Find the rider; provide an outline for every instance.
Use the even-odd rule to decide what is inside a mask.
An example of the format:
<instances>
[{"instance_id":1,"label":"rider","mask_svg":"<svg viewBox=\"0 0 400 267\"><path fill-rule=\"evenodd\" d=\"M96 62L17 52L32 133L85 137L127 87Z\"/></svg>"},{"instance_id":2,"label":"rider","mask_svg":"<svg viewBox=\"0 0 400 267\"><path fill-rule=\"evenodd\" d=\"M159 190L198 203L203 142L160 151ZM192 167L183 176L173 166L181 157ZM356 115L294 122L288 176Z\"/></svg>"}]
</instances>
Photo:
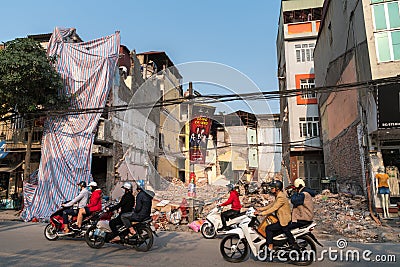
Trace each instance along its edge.
<instances>
[{"instance_id":1,"label":"rider","mask_svg":"<svg viewBox=\"0 0 400 267\"><path fill-rule=\"evenodd\" d=\"M121 239L118 235L118 233L117 226L123 224L121 217L122 214L132 212L135 203L135 199L132 193L132 184L128 182L125 182L122 187L125 191L125 192L121 199L119 203L111 207L105 208L110 211L116 210L120 208L121 209L119 215L115 218L111 220L110 219L109 225L112 231L114 238L109 242L117 242Z\"/></svg>"},{"instance_id":2,"label":"rider","mask_svg":"<svg viewBox=\"0 0 400 267\"><path fill-rule=\"evenodd\" d=\"M133 212L125 213L121 215L121 219L126 228L128 228L131 234L134 235L136 232L132 226L131 222L141 222L145 220L150 217L152 204L152 198L154 197L144 190L144 180L138 180L136 183L136 189L138 193L136 197L136 203Z\"/></svg>"},{"instance_id":3,"label":"rider","mask_svg":"<svg viewBox=\"0 0 400 267\"><path fill-rule=\"evenodd\" d=\"M263 216L271 214L275 212L277 216L279 221L276 223L268 225L265 229L268 249L270 252L273 248L273 239L274 233L283 232L288 238L290 244L293 245L294 243L294 238L289 229L288 226L291 220L291 214L290 205L288 199L283 191L283 184L280 180L275 180L271 185L271 191L276 197L274 202L270 204L265 207L258 208L255 214L258 215L258 214Z\"/></svg>"},{"instance_id":4,"label":"rider","mask_svg":"<svg viewBox=\"0 0 400 267\"><path fill-rule=\"evenodd\" d=\"M297 178L294 182L294 186L296 192L292 195L291 200L293 206L292 215L292 221L289 226L290 230L291 229L302 227L311 224L313 220L314 214L314 209L313 198L316 194L312 189L305 187L305 182L301 178Z\"/></svg>"},{"instance_id":5,"label":"rider","mask_svg":"<svg viewBox=\"0 0 400 267\"><path fill-rule=\"evenodd\" d=\"M92 193L90 197L89 202L86 206L79 209L79 211L77 219L77 228L73 229L78 231L81 227L84 214L85 215L89 215L102 209L102 193L101 189L99 189L96 182L93 181L89 183L89 188ZM70 226L74 228L74 225Z\"/></svg>"},{"instance_id":6,"label":"rider","mask_svg":"<svg viewBox=\"0 0 400 267\"><path fill-rule=\"evenodd\" d=\"M218 206L226 206L230 204L231 204L231 209L223 212L221 214L222 228L218 229L219 230L228 230L228 226L227 228L226 223L227 220L235 215L239 214L242 207L240 202L239 195L239 194L235 189L233 184L230 183L227 185L228 191L230 194L228 200Z\"/></svg>"},{"instance_id":7,"label":"rider","mask_svg":"<svg viewBox=\"0 0 400 267\"><path fill-rule=\"evenodd\" d=\"M80 191L79 195L69 202L65 204L61 204L62 207L66 208L68 208L63 211L63 220L64 232L68 234L69 230L68 226L69 220L68 216L70 215L75 216L78 214L78 210L79 209L84 207L87 203L90 196L90 192L87 190L85 181L82 181L77 184L79 186L81 191ZM75 203L79 203L78 204L78 209L75 209L74 210L73 206Z\"/></svg>"}]
</instances>

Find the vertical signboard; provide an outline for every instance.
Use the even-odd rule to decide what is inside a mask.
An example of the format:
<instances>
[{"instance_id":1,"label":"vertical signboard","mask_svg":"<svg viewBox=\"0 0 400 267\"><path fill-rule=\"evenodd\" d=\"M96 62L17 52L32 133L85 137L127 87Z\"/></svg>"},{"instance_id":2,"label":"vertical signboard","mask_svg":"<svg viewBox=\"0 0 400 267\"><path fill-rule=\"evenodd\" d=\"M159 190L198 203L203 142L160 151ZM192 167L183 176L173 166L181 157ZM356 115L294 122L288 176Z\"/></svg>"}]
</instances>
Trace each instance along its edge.
<instances>
[{"instance_id":1,"label":"vertical signboard","mask_svg":"<svg viewBox=\"0 0 400 267\"><path fill-rule=\"evenodd\" d=\"M378 88L378 128L382 129L383 128L400 128L400 86L397 84L388 84L386 85L380 85Z\"/></svg>"},{"instance_id":2,"label":"vertical signboard","mask_svg":"<svg viewBox=\"0 0 400 267\"><path fill-rule=\"evenodd\" d=\"M190 128L189 151L190 159L191 163L196 164L205 164L206 153L207 149L207 144L211 126L211 117L214 111L215 107L209 107L197 105L192 106L192 116L193 118L190 122Z\"/></svg>"}]
</instances>

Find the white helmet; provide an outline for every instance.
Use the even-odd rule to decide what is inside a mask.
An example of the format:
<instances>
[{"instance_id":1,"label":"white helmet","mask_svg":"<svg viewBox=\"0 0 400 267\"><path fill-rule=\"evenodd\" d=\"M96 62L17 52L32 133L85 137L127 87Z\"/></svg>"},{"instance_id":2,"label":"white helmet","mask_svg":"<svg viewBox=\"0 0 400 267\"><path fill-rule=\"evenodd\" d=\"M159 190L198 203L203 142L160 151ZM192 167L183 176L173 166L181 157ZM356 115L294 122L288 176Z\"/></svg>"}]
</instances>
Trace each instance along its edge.
<instances>
[{"instance_id":1,"label":"white helmet","mask_svg":"<svg viewBox=\"0 0 400 267\"><path fill-rule=\"evenodd\" d=\"M300 186L305 187L305 183L303 179L299 178L297 178L294 182L294 186L297 188L301 187L299 186L302 185Z\"/></svg>"},{"instance_id":2,"label":"white helmet","mask_svg":"<svg viewBox=\"0 0 400 267\"><path fill-rule=\"evenodd\" d=\"M97 183L93 181L89 183L89 186L92 186L97 187Z\"/></svg>"},{"instance_id":3,"label":"white helmet","mask_svg":"<svg viewBox=\"0 0 400 267\"><path fill-rule=\"evenodd\" d=\"M122 187L123 188L128 190L132 190L132 184L128 182L125 182Z\"/></svg>"}]
</instances>

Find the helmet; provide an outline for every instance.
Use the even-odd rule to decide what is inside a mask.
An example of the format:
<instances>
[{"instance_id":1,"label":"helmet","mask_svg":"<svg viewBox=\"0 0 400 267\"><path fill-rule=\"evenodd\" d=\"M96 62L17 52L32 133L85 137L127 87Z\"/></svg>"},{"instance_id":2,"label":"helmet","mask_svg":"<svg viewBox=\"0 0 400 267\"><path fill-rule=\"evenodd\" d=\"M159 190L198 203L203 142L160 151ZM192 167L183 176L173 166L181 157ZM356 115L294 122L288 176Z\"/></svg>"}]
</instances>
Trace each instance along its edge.
<instances>
[{"instance_id":1,"label":"helmet","mask_svg":"<svg viewBox=\"0 0 400 267\"><path fill-rule=\"evenodd\" d=\"M298 188L301 186L301 187L305 187L305 183L303 179L299 178L298 178L294 181L294 185L297 189Z\"/></svg>"},{"instance_id":2,"label":"helmet","mask_svg":"<svg viewBox=\"0 0 400 267\"><path fill-rule=\"evenodd\" d=\"M125 182L121 188L127 189L128 190L132 190L132 184L128 182Z\"/></svg>"},{"instance_id":3,"label":"helmet","mask_svg":"<svg viewBox=\"0 0 400 267\"><path fill-rule=\"evenodd\" d=\"M85 181L80 181L77 185L84 187L88 186L87 185Z\"/></svg>"},{"instance_id":4,"label":"helmet","mask_svg":"<svg viewBox=\"0 0 400 267\"><path fill-rule=\"evenodd\" d=\"M89 183L89 186L97 187L97 183L93 181Z\"/></svg>"},{"instance_id":5,"label":"helmet","mask_svg":"<svg viewBox=\"0 0 400 267\"><path fill-rule=\"evenodd\" d=\"M145 183L145 181L141 179L142 180L137 180L136 183L138 189L141 188L139 189L144 189Z\"/></svg>"},{"instance_id":6,"label":"helmet","mask_svg":"<svg viewBox=\"0 0 400 267\"><path fill-rule=\"evenodd\" d=\"M227 187L229 191L232 191L234 188L234 184L230 183L225 186Z\"/></svg>"},{"instance_id":7,"label":"helmet","mask_svg":"<svg viewBox=\"0 0 400 267\"><path fill-rule=\"evenodd\" d=\"M281 190L283 190L283 183L279 180L274 180L276 181L272 182L271 186L274 188Z\"/></svg>"}]
</instances>

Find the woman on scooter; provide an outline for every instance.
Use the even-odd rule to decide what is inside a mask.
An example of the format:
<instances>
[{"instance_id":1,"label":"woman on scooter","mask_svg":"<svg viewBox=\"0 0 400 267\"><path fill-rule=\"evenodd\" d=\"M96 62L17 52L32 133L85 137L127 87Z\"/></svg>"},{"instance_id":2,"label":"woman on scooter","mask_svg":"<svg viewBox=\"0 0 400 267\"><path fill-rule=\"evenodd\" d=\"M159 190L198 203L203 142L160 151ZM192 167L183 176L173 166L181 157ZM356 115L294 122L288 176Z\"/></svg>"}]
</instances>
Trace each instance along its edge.
<instances>
[{"instance_id":1,"label":"woman on scooter","mask_svg":"<svg viewBox=\"0 0 400 267\"><path fill-rule=\"evenodd\" d=\"M101 203L102 195L102 190L97 187L97 183L93 181L89 183L89 188L92 193L90 197L89 202L84 208L80 208L79 211L77 219L77 228L73 229L75 230L80 230L82 224L83 218L84 215L88 216L93 213L101 210L102 208L102 201ZM72 224L71 228L75 226L73 225Z\"/></svg>"},{"instance_id":2,"label":"woman on scooter","mask_svg":"<svg viewBox=\"0 0 400 267\"><path fill-rule=\"evenodd\" d=\"M273 251L273 239L274 235L283 232L288 238L289 244L294 245L295 241L293 236L290 231L288 226L291 220L291 212L290 205L288 199L283 191L283 184L280 180L275 180L271 185L271 193L276 196L275 201L265 207L258 208L254 214L263 216L271 214L275 212L277 217L279 221L276 223L268 225L265 229L268 249L269 251Z\"/></svg>"},{"instance_id":3,"label":"woman on scooter","mask_svg":"<svg viewBox=\"0 0 400 267\"><path fill-rule=\"evenodd\" d=\"M289 226L290 230L308 225L312 223L314 215L314 209L313 198L316 194L312 189L305 187L305 182L301 178L297 178L294 182L295 192L291 198L291 202L293 206L292 215L292 221Z\"/></svg>"},{"instance_id":4,"label":"woman on scooter","mask_svg":"<svg viewBox=\"0 0 400 267\"><path fill-rule=\"evenodd\" d=\"M223 212L221 214L222 228L218 229L220 231L224 231L229 229L226 225L226 221L231 217L240 213L241 208L242 208L239 197L239 193L235 190L234 185L230 183L227 186L230 194L228 200L218 206L226 206L231 204L231 209Z\"/></svg>"}]
</instances>

